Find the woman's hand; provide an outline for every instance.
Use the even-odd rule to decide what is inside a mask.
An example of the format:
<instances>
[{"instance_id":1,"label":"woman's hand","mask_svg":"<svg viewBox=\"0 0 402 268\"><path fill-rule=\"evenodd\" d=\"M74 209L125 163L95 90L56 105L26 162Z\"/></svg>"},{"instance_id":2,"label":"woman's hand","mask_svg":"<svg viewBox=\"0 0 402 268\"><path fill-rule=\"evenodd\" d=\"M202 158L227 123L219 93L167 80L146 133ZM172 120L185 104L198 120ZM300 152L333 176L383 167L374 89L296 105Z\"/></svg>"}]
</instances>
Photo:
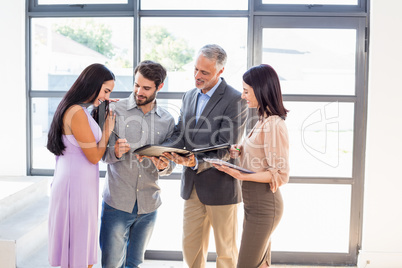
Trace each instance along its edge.
<instances>
[{"instance_id":1,"label":"woman's hand","mask_svg":"<svg viewBox=\"0 0 402 268\"><path fill-rule=\"evenodd\" d=\"M234 159L238 158L241 154L242 149L242 145L234 144L236 145L232 145L230 149L230 158Z\"/></svg>"},{"instance_id":2,"label":"woman's hand","mask_svg":"<svg viewBox=\"0 0 402 268\"><path fill-rule=\"evenodd\" d=\"M220 171L226 173L234 178L238 179L239 180L246 180L247 176L248 175L244 173L232 168L228 167L224 165L213 164L214 167Z\"/></svg>"},{"instance_id":3,"label":"woman's hand","mask_svg":"<svg viewBox=\"0 0 402 268\"><path fill-rule=\"evenodd\" d=\"M106 131L110 134L114 128L115 124L116 117L116 113L114 112L113 112L110 108L109 113L105 121L104 127L104 131Z\"/></svg>"}]
</instances>

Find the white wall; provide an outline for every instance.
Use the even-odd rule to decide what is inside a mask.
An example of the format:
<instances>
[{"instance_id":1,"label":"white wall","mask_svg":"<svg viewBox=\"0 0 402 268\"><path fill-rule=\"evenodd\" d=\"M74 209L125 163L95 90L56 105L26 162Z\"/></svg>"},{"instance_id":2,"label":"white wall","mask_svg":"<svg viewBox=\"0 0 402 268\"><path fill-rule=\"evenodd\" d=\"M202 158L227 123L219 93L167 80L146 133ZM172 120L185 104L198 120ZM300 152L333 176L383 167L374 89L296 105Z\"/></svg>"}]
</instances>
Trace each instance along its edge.
<instances>
[{"instance_id":1,"label":"white wall","mask_svg":"<svg viewBox=\"0 0 402 268\"><path fill-rule=\"evenodd\" d=\"M11 1L2 1L0 11L0 53L1 57L0 70L1 77L0 84L1 103L0 108L1 119L0 140L0 146L1 150L0 157L0 176L7 175L13 176L26 175L26 105L25 82L25 0L15 0Z\"/></svg>"},{"instance_id":2,"label":"white wall","mask_svg":"<svg viewBox=\"0 0 402 268\"><path fill-rule=\"evenodd\" d=\"M371 0L371 16L369 76L368 111L368 125L366 155L366 161L363 221L363 234L362 249L359 258L359 267L379 267L383 268L392 267L402 267L402 173L400 169L402 165L402 113L401 109L402 99L402 12L402 0ZM368 259L371 264L366 264Z\"/></svg>"}]
</instances>

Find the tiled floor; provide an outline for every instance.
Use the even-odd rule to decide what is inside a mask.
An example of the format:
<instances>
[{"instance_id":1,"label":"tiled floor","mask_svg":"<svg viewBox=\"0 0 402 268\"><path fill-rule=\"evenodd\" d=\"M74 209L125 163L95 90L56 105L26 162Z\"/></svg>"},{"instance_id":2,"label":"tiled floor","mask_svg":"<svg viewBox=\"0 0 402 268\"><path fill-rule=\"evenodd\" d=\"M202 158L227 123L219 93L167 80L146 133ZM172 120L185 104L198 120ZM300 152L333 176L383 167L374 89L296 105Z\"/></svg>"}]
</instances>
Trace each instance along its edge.
<instances>
[{"instance_id":1,"label":"tiled floor","mask_svg":"<svg viewBox=\"0 0 402 268\"><path fill-rule=\"evenodd\" d=\"M40 251L36 252L35 256L27 262L23 264L18 266L18 268L53 268L49 264L47 255L48 249L45 245ZM145 262L139 267L144 268L188 268L183 262L177 261L165 261L149 260L145 260ZM272 265L272 268L334 268L333 266L329 267L325 266L309 266L287 265ZM207 262L206 268L216 268L216 262ZM100 259L101 254L99 251L98 255L99 259L98 258L98 263L93 266L93 268L101 268ZM357 268L351 266L345 267L338 266L335 268ZM0 267L2 267L1 264L0 262Z\"/></svg>"},{"instance_id":2,"label":"tiled floor","mask_svg":"<svg viewBox=\"0 0 402 268\"><path fill-rule=\"evenodd\" d=\"M187 267L182 263L184 262L174 261L159 261L149 260L145 260L144 264L141 265L141 268L183 268ZM216 267L214 262L208 262L206 268L209 268Z\"/></svg>"},{"instance_id":3,"label":"tiled floor","mask_svg":"<svg viewBox=\"0 0 402 268\"><path fill-rule=\"evenodd\" d=\"M143 268L185 268L186 266L181 262L164 261L160 261L146 260L144 264L140 266ZM328 268L330 267L324 266L303 266L283 265L272 265L272 268ZM206 268L215 268L216 266L215 262L207 262ZM346 268L354 268L350 266L349 266ZM344 268L339 266L336 268ZM334 268L333 265L331 268Z\"/></svg>"}]
</instances>

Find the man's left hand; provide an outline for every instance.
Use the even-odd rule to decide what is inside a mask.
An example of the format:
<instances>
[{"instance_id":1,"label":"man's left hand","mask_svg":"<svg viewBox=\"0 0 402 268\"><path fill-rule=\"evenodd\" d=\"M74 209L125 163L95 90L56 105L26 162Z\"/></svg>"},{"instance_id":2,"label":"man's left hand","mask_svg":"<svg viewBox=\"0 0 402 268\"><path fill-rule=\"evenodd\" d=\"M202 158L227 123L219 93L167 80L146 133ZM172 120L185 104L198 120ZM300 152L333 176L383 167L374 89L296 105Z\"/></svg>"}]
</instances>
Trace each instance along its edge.
<instances>
[{"instance_id":1,"label":"man's left hand","mask_svg":"<svg viewBox=\"0 0 402 268\"><path fill-rule=\"evenodd\" d=\"M156 167L159 171L165 170L169 165L169 160L167 158L160 156L162 157L152 157L150 158Z\"/></svg>"},{"instance_id":2,"label":"man's left hand","mask_svg":"<svg viewBox=\"0 0 402 268\"><path fill-rule=\"evenodd\" d=\"M168 159L176 163L177 164L189 167L194 167L196 164L196 162L194 154L191 154L191 155L187 157L181 156L175 153L164 153L163 155Z\"/></svg>"}]
</instances>

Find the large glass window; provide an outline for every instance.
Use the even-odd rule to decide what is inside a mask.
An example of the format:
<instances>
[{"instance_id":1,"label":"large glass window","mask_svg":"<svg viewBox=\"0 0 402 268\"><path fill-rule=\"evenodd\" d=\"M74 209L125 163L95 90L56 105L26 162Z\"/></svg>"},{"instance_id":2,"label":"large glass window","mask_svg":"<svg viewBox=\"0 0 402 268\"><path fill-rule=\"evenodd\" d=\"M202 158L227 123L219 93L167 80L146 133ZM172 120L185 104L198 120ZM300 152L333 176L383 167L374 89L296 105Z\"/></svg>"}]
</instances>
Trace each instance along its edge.
<instances>
[{"instance_id":1,"label":"large glass window","mask_svg":"<svg viewBox=\"0 0 402 268\"><path fill-rule=\"evenodd\" d=\"M53 116L58 105L62 98L32 98L31 117L31 121L32 123L31 128L32 134L31 138L32 146L32 168L39 169L53 169L55 165L55 159L54 155L49 152L46 147L47 141L47 135Z\"/></svg>"},{"instance_id":2,"label":"large glass window","mask_svg":"<svg viewBox=\"0 0 402 268\"><path fill-rule=\"evenodd\" d=\"M183 18L143 18L141 21L141 59L148 59L158 61L168 69L168 79L163 90L173 92L175 91L184 92L194 87L194 61L197 51L205 44L216 43L223 47L227 53L228 59L224 72L222 75L228 83L237 89L241 91L242 83L241 77L247 68L247 20L244 18ZM221 35L223 31L228 35ZM176 26L181 24L181 28Z\"/></svg>"},{"instance_id":3,"label":"large glass window","mask_svg":"<svg viewBox=\"0 0 402 268\"><path fill-rule=\"evenodd\" d=\"M101 63L110 67L116 76L116 83L115 90L120 91L131 91L133 80L133 18L112 18L108 17L96 18L87 17L83 18L36 18L32 20L31 28L32 42L31 48L32 60L31 76L32 78L31 90L67 91L84 68L93 63Z\"/></svg>"},{"instance_id":4,"label":"large glass window","mask_svg":"<svg viewBox=\"0 0 402 268\"><path fill-rule=\"evenodd\" d=\"M62 17L60 18L33 18L31 22L31 90L36 91L41 95L45 96L52 93L60 96L60 98L34 98L31 105L32 121L32 169L54 169L54 156L46 149L47 133L54 113L63 95L71 86L83 69L93 63L102 63L109 67L116 76L115 91L132 91L133 79L133 18L118 18L104 17L100 18L88 17L72 18ZM101 163L101 170L105 170L105 165Z\"/></svg>"},{"instance_id":5,"label":"large glass window","mask_svg":"<svg viewBox=\"0 0 402 268\"><path fill-rule=\"evenodd\" d=\"M272 251L300 252L321 252L348 253L349 249L349 231L351 204L351 185L293 184L288 184L281 188L281 192L285 203L284 215L273 235L272 240Z\"/></svg>"},{"instance_id":6,"label":"large glass window","mask_svg":"<svg viewBox=\"0 0 402 268\"><path fill-rule=\"evenodd\" d=\"M339 258L338 253L345 253L343 263L355 263L356 257L353 253L359 237L354 231L355 226L359 224L360 216L355 208L361 193L357 189L362 181L360 156L364 154L356 134L363 127L360 123L365 118L360 105L364 98L364 75L361 71L365 63L363 54L365 43L363 38L365 31L364 20L349 18L334 18L278 17L262 16L255 19L255 53L254 64L266 63L272 65L278 73L284 94L285 106L290 111L286 121L289 132L291 181L298 182L282 187L286 208L283 220L286 224L281 223L273 238L273 249L279 252L292 252L298 256L310 255L313 260L314 253L320 252L323 258Z\"/></svg>"},{"instance_id":7,"label":"large glass window","mask_svg":"<svg viewBox=\"0 0 402 268\"><path fill-rule=\"evenodd\" d=\"M358 0L310 0L306 1L292 0L262 0L263 5L264 4L285 4L290 5L288 4L297 5L356 5L358 4Z\"/></svg>"},{"instance_id":8,"label":"large glass window","mask_svg":"<svg viewBox=\"0 0 402 268\"><path fill-rule=\"evenodd\" d=\"M321 15L328 16L328 14L323 15L325 11L326 12L341 15L350 14L354 12L366 13L366 2L368 1L362 0L253 0L256 10L262 11L260 10L275 12L293 12L294 14L298 13L301 14L306 12L311 13L322 13L315 16ZM308 14L308 16L314 17L315 15Z\"/></svg>"},{"instance_id":9,"label":"large glass window","mask_svg":"<svg viewBox=\"0 0 402 268\"><path fill-rule=\"evenodd\" d=\"M182 241L183 211L184 201L180 196L180 180L162 180L158 183L161 188L162 192L161 196L163 204L158 210L158 219L155 225L154 232L148 245L148 249L154 251L182 251ZM214 240L213 231L211 230L210 234L208 252L215 252L216 249ZM238 211L238 221L240 226L242 226L243 216L243 207L239 204ZM239 227L238 232L238 237L240 238L242 229ZM240 240L237 243L240 244Z\"/></svg>"},{"instance_id":10,"label":"large glass window","mask_svg":"<svg viewBox=\"0 0 402 268\"><path fill-rule=\"evenodd\" d=\"M309 29L303 28L291 29L267 28L263 30L263 52L262 59L264 63L270 63L276 70L280 76L282 89L284 94L311 94L354 95L355 89L356 29Z\"/></svg>"},{"instance_id":11,"label":"large glass window","mask_svg":"<svg viewBox=\"0 0 402 268\"><path fill-rule=\"evenodd\" d=\"M28 41L27 88L29 119L28 167L31 175L52 175L56 158L46 149L48 129L54 113L62 97L85 67L95 62L107 65L116 74L116 84L111 98L127 98L133 90L133 71L138 62L145 59L159 62L167 68L168 74L163 89L158 93L157 102L171 113L177 122L183 94L194 87L193 69L196 54L203 45L213 43L221 45L228 53L228 61L222 76L231 86L242 91L242 74L251 66L263 63L272 65L279 74L286 108L290 111L286 120L290 141L290 183L281 188L285 204L283 219L272 237L273 262L292 264L324 264L355 265L357 258L357 248L360 243L365 140L366 92L367 0L224 0L220 1L154 0L27 0ZM183 201L180 196L180 178L182 167L178 165L173 174L160 180L163 201L148 252L160 259L180 258L181 245ZM242 230L243 209L239 204L239 238ZM208 251L214 254L215 248L212 231ZM100 162L101 177L105 174L106 165Z\"/></svg>"},{"instance_id":12,"label":"large glass window","mask_svg":"<svg viewBox=\"0 0 402 268\"><path fill-rule=\"evenodd\" d=\"M158 211L158 220L155 225L154 231L148 247L150 250L175 251L181 251L182 243L181 239L182 235L183 208L184 200L180 196L180 180L161 180L159 184L161 188L162 192L161 196L163 204Z\"/></svg>"},{"instance_id":13,"label":"large glass window","mask_svg":"<svg viewBox=\"0 0 402 268\"><path fill-rule=\"evenodd\" d=\"M285 102L285 107L290 111L286 123L288 128L290 140L290 163L291 173L293 176L314 177L341 177L352 178L353 154L353 149L354 107L353 103L346 103L332 102L328 103L318 102Z\"/></svg>"},{"instance_id":14,"label":"large glass window","mask_svg":"<svg viewBox=\"0 0 402 268\"><path fill-rule=\"evenodd\" d=\"M38 4L41 5L65 5L84 4L127 4L128 1L126 0L38 0Z\"/></svg>"},{"instance_id":15,"label":"large glass window","mask_svg":"<svg viewBox=\"0 0 402 268\"><path fill-rule=\"evenodd\" d=\"M179 0L168 0L170 1L162 0L148 0L144 1L141 1L141 9L148 10L247 10L248 5L248 1L240 0L222 0L218 1L212 0L197 1Z\"/></svg>"}]
</instances>

